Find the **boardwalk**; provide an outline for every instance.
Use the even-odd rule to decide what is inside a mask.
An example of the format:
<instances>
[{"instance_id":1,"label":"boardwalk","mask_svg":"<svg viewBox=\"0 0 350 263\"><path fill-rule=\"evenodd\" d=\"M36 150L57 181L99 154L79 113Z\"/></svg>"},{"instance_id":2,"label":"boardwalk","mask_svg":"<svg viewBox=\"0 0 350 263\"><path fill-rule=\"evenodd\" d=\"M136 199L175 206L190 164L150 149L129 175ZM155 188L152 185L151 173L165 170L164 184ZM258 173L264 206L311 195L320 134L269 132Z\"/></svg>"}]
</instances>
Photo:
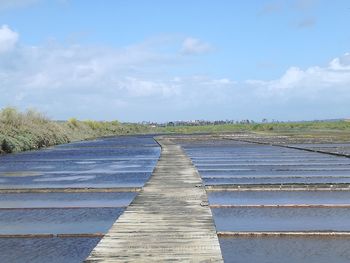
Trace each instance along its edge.
<instances>
[{"instance_id":1,"label":"boardwalk","mask_svg":"<svg viewBox=\"0 0 350 263\"><path fill-rule=\"evenodd\" d=\"M150 180L127 209L114 224L106 235L91 253L85 262L161 262L168 261L191 262L223 262L218 239L213 221L206 194L199 175L195 168L180 146L173 144L169 139L163 138L156 139L162 147L162 154Z\"/></svg>"}]
</instances>

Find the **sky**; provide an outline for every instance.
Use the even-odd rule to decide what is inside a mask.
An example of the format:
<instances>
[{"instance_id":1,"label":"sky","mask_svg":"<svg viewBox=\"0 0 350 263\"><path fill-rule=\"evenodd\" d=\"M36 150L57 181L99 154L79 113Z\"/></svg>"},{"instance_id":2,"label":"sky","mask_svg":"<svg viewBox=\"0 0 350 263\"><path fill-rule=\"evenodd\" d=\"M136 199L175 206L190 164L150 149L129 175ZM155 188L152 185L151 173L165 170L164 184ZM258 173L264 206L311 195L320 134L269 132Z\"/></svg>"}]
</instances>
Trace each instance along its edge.
<instances>
[{"instance_id":1,"label":"sky","mask_svg":"<svg viewBox=\"0 0 350 263\"><path fill-rule=\"evenodd\" d=\"M174 1L154 0L141 1L137 0L0 0L0 108L12 106L22 110L34 108L44 113L50 118L61 120L73 117L80 119L113 120L136 122L142 121L207 120L236 120L251 119L257 121L264 119L281 121L350 118L350 2L346 0L254 0L242 1L220 0L178 0Z\"/></svg>"}]
</instances>

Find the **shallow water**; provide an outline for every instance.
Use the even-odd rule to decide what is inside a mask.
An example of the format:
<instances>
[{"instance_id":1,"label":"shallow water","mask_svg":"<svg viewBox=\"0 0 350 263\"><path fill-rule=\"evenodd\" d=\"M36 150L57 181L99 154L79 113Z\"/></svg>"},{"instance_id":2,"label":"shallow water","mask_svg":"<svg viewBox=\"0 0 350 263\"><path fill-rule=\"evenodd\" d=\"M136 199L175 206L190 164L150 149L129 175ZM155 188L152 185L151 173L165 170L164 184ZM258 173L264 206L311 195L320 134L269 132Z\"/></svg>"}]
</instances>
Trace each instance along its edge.
<instances>
[{"instance_id":1,"label":"shallow water","mask_svg":"<svg viewBox=\"0 0 350 263\"><path fill-rule=\"evenodd\" d=\"M246 263L250 262L269 263L328 263L332 262L341 263L345 263L350 262L350 238L314 237L266 237L262 238L237 237L233 238L219 238L221 248L225 262L231 263Z\"/></svg>"},{"instance_id":2,"label":"shallow water","mask_svg":"<svg viewBox=\"0 0 350 263\"><path fill-rule=\"evenodd\" d=\"M72 143L40 150L0 156L0 188L4 189L19 188L81 188L142 187L149 178L160 155L160 147L151 136L124 136ZM125 208L115 208L129 205L137 193L83 193L26 193L0 194L0 219L0 234L77 234L106 233ZM0 262L68 262L82 262L96 245L100 238L0 238Z\"/></svg>"},{"instance_id":3,"label":"shallow water","mask_svg":"<svg viewBox=\"0 0 350 263\"><path fill-rule=\"evenodd\" d=\"M40 208L47 207L57 208L64 207L108 207L127 206L133 200L137 193L129 192L122 193L114 192L109 193L34 193L4 194L0 194L0 208Z\"/></svg>"},{"instance_id":4,"label":"shallow water","mask_svg":"<svg viewBox=\"0 0 350 263\"><path fill-rule=\"evenodd\" d=\"M9 210L0 210L0 234L62 234L73 233L77 234L86 233L106 233L111 226L124 210L121 208L86 208L60 209L54 208L52 209L41 209Z\"/></svg>"},{"instance_id":5,"label":"shallow water","mask_svg":"<svg viewBox=\"0 0 350 263\"><path fill-rule=\"evenodd\" d=\"M79 161L73 160L50 162L45 161L41 160L33 161L12 161L2 162L0 168L0 174L1 176L6 173L10 175L12 173L26 173L30 174L31 172L35 171L35 173L66 172L98 172L109 171L113 172L128 171L152 171L153 168L157 160L131 160L120 161L104 160L95 160ZM16 174L12 175L16 177Z\"/></svg>"},{"instance_id":6,"label":"shallow water","mask_svg":"<svg viewBox=\"0 0 350 263\"><path fill-rule=\"evenodd\" d=\"M19 158L23 160L35 160L37 157L43 160L48 159L61 160L59 159L67 160L65 159L76 160L87 159L91 158L98 159L110 158L112 156L117 156L120 158L127 158L130 156L141 158L139 157L148 157L153 155L157 155L159 151L156 146L154 147L144 147L122 148L85 148L56 148L44 149L37 151L32 151L15 154L6 155L2 157L2 161L8 161L13 160Z\"/></svg>"},{"instance_id":7,"label":"shallow water","mask_svg":"<svg viewBox=\"0 0 350 263\"><path fill-rule=\"evenodd\" d=\"M45 262L56 263L80 263L88 256L92 249L96 246L100 239L98 238L0 238L0 263L22 263L26 262L35 263L41 263Z\"/></svg>"},{"instance_id":8,"label":"shallow water","mask_svg":"<svg viewBox=\"0 0 350 263\"><path fill-rule=\"evenodd\" d=\"M203 180L206 185L226 184L254 185L263 184L279 184L289 183L293 184L328 183L350 183L350 159L341 157L265 145L260 145L231 141L220 140L216 141L203 141L182 143L185 149L198 169ZM225 262L244 263L248 262L271 263L306 263L350 262L350 238L314 237L235 237L233 238L220 238L220 244ZM213 208L212 213L218 231L313 231L350 231L350 209L344 208L243 208ZM233 191L234 192L208 192L209 204L226 205L261 205L306 204L350 204L350 191Z\"/></svg>"},{"instance_id":9,"label":"shallow water","mask_svg":"<svg viewBox=\"0 0 350 263\"><path fill-rule=\"evenodd\" d=\"M213 208L212 210L217 230L220 231L326 231L350 231L350 208Z\"/></svg>"},{"instance_id":10,"label":"shallow water","mask_svg":"<svg viewBox=\"0 0 350 263\"><path fill-rule=\"evenodd\" d=\"M143 186L150 176L160 154L160 147L151 136L128 136L123 137L118 137L101 139L93 141L80 142L58 146L40 150L0 156L0 188L51 188L84 187L127 187L131 186L138 187Z\"/></svg>"},{"instance_id":11,"label":"shallow water","mask_svg":"<svg viewBox=\"0 0 350 263\"><path fill-rule=\"evenodd\" d=\"M297 204L346 204L350 202L350 191L235 191L231 192L227 191L228 192L209 192L208 196L210 204L229 205L274 205Z\"/></svg>"},{"instance_id":12,"label":"shallow water","mask_svg":"<svg viewBox=\"0 0 350 263\"><path fill-rule=\"evenodd\" d=\"M151 172L147 173L143 172L139 173L127 173L111 174L107 173L93 174L87 174L85 173L81 174L77 173L73 174L46 174L41 176L14 177L10 177L2 178L1 187L5 189L12 188L83 188L90 187L94 188L117 187L141 187L148 180L151 175Z\"/></svg>"},{"instance_id":13,"label":"shallow water","mask_svg":"<svg viewBox=\"0 0 350 263\"><path fill-rule=\"evenodd\" d=\"M150 136L106 138L92 141L71 143L43 150L4 156L0 156L0 188L103 187L143 186L150 176L160 154L160 148ZM269 146L227 141L209 141L201 144L186 144L185 149L199 170L206 184L224 184L291 183L350 182L350 159ZM0 208L38 208L33 210L0 210L0 234L81 233L105 233L123 211L121 208L90 208L129 205L136 193L40 193L36 194L0 194ZM225 262L339 262L350 262L350 238L286 238L219 238ZM236 208L232 209L212 209L214 218L218 231L321 231L332 230L337 231L350 230L350 209L314 208ZM81 262L98 242L99 238L54 238L0 239L0 262ZM346 192L276 192L215 192L208 195L211 204L338 204L349 203L350 195ZM83 207L81 208L62 209L58 207ZM55 209L39 209L44 207L52 207Z\"/></svg>"},{"instance_id":14,"label":"shallow water","mask_svg":"<svg viewBox=\"0 0 350 263\"><path fill-rule=\"evenodd\" d=\"M203 143L193 144L188 143L184 145L186 151L199 171L205 184L207 185L230 184L291 184L350 183L350 160L347 158L317 153L285 148L266 145L260 145L235 142L224 145L216 145Z\"/></svg>"}]
</instances>

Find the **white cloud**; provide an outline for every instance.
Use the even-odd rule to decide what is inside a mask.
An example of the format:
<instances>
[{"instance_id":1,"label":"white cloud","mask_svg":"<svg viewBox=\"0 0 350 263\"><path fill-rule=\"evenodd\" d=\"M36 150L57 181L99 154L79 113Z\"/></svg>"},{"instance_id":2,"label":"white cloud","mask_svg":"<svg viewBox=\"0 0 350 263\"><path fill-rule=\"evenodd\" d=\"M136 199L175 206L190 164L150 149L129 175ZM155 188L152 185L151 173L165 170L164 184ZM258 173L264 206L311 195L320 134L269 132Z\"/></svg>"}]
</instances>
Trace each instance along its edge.
<instances>
[{"instance_id":1,"label":"white cloud","mask_svg":"<svg viewBox=\"0 0 350 263\"><path fill-rule=\"evenodd\" d=\"M165 98L170 96L177 95L179 91L178 88L180 87L177 85L170 82L172 81L156 80L149 80L132 77L125 77L127 78L122 78L119 82L118 86L128 93L129 96L134 97L144 97L161 96Z\"/></svg>"},{"instance_id":2,"label":"white cloud","mask_svg":"<svg viewBox=\"0 0 350 263\"><path fill-rule=\"evenodd\" d=\"M3 31L11 37L4 38L0 43L8 43L1 46L3 51L14 50L0 60L0 107L13 104L21 108L35 107L57 118L67 118L72 115L76 115L82 118L128 118L136 118L130 109L143 107L150 108L167 102L166 107L172 108L191 107L190 99L195 99L197 93L205 94L214 93L211 97L217 99L221 96L217 95L215 89L222 86L228 86L234 82L226 78L216 79L205 77L175 77L167 74L167 69L179 64L184 58L176 53L164 52L161 46L157 52L157 45L163 45L162 41L148 41L138 44L121 48L72 45L66 46L53 42L37 46L15 45L19 35L6 26L2 26ZM119 113L117 109L124 109L128 107L130 115ZM143 111L138 119L147 119Z\"/></svg>"},{"instance_id":3,"label":"white cloud","mask_svg":"<svg viewBox=\"0 0 350 263\"><path fill-rule=\"evenodd\" d=\"M188 119L244 119L248 118L291 119L344 117L349 114L350 88L350 54L347 53L330 61L327 66L315 66L304 69L297 67L291 67L280 77L270 81L252 80L238 82L224 76L213 77L201 74L179 74L182 65L187 62L187 58L170 49L164 47L162 42L158 43L150 41L126 47L119 48L73 45L66 46L54 43L32 46L17 43L18 35L7 26L2 26L0 32L12 33L12 44L0 45L7 52L0 54L0 106L13 105L21 108L34 107L47 113L53 118L62 119L74 116L85 119L155 120ZM178 43L171 43L171 47L178 46ZM7 43L2 39L0 43Z\"/></svg>"},{"instance_id":4,"label":"white cloud","mask_svg":"<svg viewBox=\"0 0 350 263\"><path fill-rule=\"evenodd\" d=\"M286 102L295 100L298 103L302 102L316 102L323 107L328 108L331 104L334 109L328 113L330 114L337 111L337 107L341 108L343 106L347 105L350 98L350 54L346 53L344 55L334 59L325 67L315 66L303 70L297 67L291 67L278 79L270 81L264 81L254 80L246 81L246 84L259 96L266 98L264 99L278 100ZM306 114L310 109L304 109ZM336 105L332 105L331 102L336 103ZM344 112L343 114L349 114L349 112ZM297 103L295 107L298 107Z\"/></svg>"},{"instance_id":5,"label":"white cloud","mask_svg":"<svg viewBox=\"0 0 350 263\"><path fill-rule=\"evenodd\" d=\"M350 69L350 53L346 53L342 56L334 59L330 62L329 68L333 70L342 70L349 71Z\"/></svg>"},{"instance_id":6,"label":"white cloud","mask_svg":"<svg viewBox=\"0 0 350 263\"><path fill-rule=\"evenodd\" d=\"M187 55L199 54L206 53L212 50L212 48L210 44L202 41L196 38L189 37L185 39L182 44L181 53Z\"/></svg>"},{"instance_id":7,"label":"white cloud","mask_svg":"<svg viewBox=\"0 0 350 263\"><path fill-rule=\"evenodd\" d=\"M13 50L18 40L18 34L10 29L7 25L2 25L4 26L0 27L0 54L3 53Z\"/></svg>"}]
</instances>

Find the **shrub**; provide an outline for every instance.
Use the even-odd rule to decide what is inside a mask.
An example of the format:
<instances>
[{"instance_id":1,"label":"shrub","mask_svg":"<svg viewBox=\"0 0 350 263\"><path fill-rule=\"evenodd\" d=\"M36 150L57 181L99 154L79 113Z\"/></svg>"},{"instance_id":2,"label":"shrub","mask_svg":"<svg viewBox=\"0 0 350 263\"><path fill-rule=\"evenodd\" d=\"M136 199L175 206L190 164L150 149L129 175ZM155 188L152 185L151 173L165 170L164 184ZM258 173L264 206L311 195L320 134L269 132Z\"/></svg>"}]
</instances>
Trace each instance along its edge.
<instances>
[{"instance_id":1,"label":"shrub","mask_svg":"<svg viewBox=\"0 0 350 263\"><path fill-rule=\"evenodd\" d=\"M0 121L7 125L11 125L17 127L19 127L23 122L23 118L22 114L18 112L15 108L11 107L8 107L1 110L0 115Z\"/></svg>"},{"instance_id":2,"label":"shrub","mask_svg":"<svg viewBox=\"0 0 350 263\"><path fill-rule=\"evenodd\" d=\"M78 127L78 120L75 118L70 118L68 121L69 124L73 127Z\"/></svg>"},{"instance_id":3,"label":"shrub","mask_svg":"<svg viewBox=\"0 0 350 263\"><path fill-rule=\"evenodd\" d=\"M49 120L45 115L35 110L31 109L21 113L14 108L9 107L4 109L0 110L0 153L8 153L36 149L58 144L67 143L73 140L79 140L90 139L103 136L122 135L122 134L147 132L151 131L148 126L144 126L132 124L122 124L117 121L107 122L94 121L90 120L82 122L78 121L75 117L63 122L57 122Z\"/></svg>"}]
</instances>

